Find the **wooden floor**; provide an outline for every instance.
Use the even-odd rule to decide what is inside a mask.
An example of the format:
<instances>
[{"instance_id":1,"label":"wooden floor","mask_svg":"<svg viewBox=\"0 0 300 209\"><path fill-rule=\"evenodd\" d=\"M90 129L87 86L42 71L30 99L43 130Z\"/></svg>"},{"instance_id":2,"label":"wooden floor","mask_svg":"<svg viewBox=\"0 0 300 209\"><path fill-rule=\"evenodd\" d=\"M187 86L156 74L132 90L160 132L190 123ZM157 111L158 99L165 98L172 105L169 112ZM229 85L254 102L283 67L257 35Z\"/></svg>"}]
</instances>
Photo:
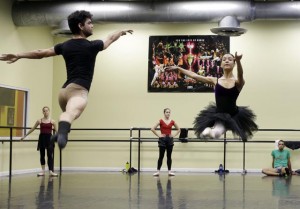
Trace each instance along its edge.
<instances>
[{"instance_id":1,"label":"wooden floor","mask_svg":"<svg viewBox=\"0 0 300 209\"><path fill-rule=\"evenodd\" d=\"M48 176L42 177L38 177L34 174L15 175L10 179L7 177L0 177L0 208L3 209L49 209L53 208L66 209L124 209L129 208L152 209L157 208L202 209L218 209L222 208L235 209L249 208L258 209L273 209L277 208L296 209L300 209L300 176L293 176L288 178L270 177L266 177L261 174L249 174L243 175L236 173L231 173L224 175L220 175L212 173L176 173L176 177L168 177L166 173L162 173L159 178L153 177L152 173L144 172L137 174L131 175L115 172L64 172L61 176L52 178Z\"/></svg>"}]
</instances>

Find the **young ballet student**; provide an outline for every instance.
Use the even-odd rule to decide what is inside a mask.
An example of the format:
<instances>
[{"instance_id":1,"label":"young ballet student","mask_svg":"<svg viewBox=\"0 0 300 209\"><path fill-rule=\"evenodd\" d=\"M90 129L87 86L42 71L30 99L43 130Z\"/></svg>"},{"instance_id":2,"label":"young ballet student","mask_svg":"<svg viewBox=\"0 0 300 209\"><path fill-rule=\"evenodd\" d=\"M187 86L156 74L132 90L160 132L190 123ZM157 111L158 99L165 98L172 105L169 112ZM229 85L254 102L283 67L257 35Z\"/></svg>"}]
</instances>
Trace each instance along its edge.
<instances>
[{"instance_id":1,"label":"young ballet student","mask_svg":"<svg viewBox=\"0 0 300 209\"><path fill-rule=\"evenodd\" d=\"M175 174L171 171L172 163L172 153L174 144L173 137L175 137L180 133L180 129L176 122L170 118L171 111L169 108L165 108L164 111L164 118L159 120L151 129L152 132L159 138L158 142L159 152L159 156L157 164L157 172L152 175L157 176L161 175L160 174L160 170L162 165L165 152L167 152L167 159L168 175L170 176L174 176ZM176 131L174 135L172 135L172 128L175 127ZM160 135L156 130L156 129L159 125L160 129Z\"/></svg>"}]
</instances>

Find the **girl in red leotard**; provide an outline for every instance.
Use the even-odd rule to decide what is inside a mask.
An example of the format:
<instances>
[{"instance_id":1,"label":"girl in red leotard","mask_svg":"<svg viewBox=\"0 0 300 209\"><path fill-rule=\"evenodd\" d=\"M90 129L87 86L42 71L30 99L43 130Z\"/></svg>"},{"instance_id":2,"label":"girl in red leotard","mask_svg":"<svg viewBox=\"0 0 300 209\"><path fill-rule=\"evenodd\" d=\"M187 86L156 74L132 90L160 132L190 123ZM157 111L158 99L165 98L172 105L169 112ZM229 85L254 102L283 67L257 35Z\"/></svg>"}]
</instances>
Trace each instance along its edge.
<instances>
[{"instance_id":1,"label":"girl in red leotard","mask_svg":"<svg viewBox=\"0 0 300 209\"><path fill-rule=\"evenodd\" d=\"M164 118L159 120L151 129L152 132L158 137L159 137L158 143L159 151L159 157L157 165L157 172L152 175L156 176L160 176L160 171L162 164L165 152L166 150L167 152L167 157L168 175L170 176L174 176L175 174L171 171L172 161L171 157L174 144L173 139L173 137L177 136L180 132L180 128L179 127L174 120L171 120L170 117L171 110L169 108L165 108L164 111ZM172 129L173 125L177 131L173 136L172 134ZM156 130L156 129L159 125L161 133L159 135Z\"/></svg>"}]
</instances>

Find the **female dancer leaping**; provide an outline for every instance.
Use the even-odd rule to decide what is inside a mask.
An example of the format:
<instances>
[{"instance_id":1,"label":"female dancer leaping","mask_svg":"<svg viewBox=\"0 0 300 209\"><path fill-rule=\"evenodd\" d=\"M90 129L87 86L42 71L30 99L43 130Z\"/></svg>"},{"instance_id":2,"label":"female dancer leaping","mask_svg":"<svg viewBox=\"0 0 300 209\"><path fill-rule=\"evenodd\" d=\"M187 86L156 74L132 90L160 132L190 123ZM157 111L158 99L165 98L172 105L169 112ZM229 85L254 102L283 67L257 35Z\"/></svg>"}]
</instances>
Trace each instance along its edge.
<instances>
[{"instance_id":1,"label":"female dancer leaping","mask_svg":"<svg viewBox=\"0 0 300 209\"><path fill-rule=\"evenodd\" d=\"M245 83L241 61L242 55L234 54L236 55L228 54L223 55L221 65L224 71L223 76L219 78L215 77L205 77L176 66L168 67L172 70L178 69L182 73L196 80L197 81L213 85L215 93L215 104L213 103L200 112L195 119L194 124L195 133L198 138L218 138L225 133L226 130L231 130L234 135L238 135L243 141L247 141L253 134L253 132L257 131L258 127L254 121L256 117L252 110L246 107L239 107L236 105L236 101ZM236 63L237 67L237 79L233 76L233 69Z\"/></svg>"}]
</instances>

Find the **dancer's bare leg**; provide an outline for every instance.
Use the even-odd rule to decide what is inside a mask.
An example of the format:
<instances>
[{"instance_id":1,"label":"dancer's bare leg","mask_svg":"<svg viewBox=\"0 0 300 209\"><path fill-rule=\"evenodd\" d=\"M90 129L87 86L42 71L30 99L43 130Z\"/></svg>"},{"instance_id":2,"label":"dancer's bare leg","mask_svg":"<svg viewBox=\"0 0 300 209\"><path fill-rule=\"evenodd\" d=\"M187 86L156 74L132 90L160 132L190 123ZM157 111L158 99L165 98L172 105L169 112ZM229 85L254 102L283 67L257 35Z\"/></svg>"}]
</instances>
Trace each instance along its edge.
<instances>
[{"instance_id":1,"label":"dancer's bare leg","mask_svg":"<svg viewBox=\"0 0 300 209\"><path fill-rule=\"evenodd\" d=\"M88 91L84 88L76 84L71 83L65 88L60 90L59 97L59 104L63 112L60 116L59 121L65 121L71 123L81 115L87 105L88 99Z\"/></svg>"},{"instance_id":2,"label":"dancer's bare leg","mask_svg":"<svg viewBox=\"0 0 300 209\"><path fill-rule=\"evenodd\" d=\"M70 123L71 125L73 121L79 117L84 110L87 104L87 97L85 98L81 96L74 96L70 98L69 99L67 103L66 108L66 109L60 116L59 121L65 121Z\"/></svg>"},{"instance_id":3,"label":"dancer's bare leg","mask_svg":"<svg viewBox=\"0 0 300 209\"><path fill-rule=\"evenodd\" d=\"M282 169L281 167L281 172L279 173L277 169L273 168L266 168L262 169L262 173L266 174L264 175L273 176L277 176L284 175L286 172L284 166Z\"/></svg>"},{"instance_id":4,"label":"dancer's bare leg","mask_svg":"<svg viewBox=\"0 0 300 209\"><path fill-rule=\"evenodd\" d=\"M88 99L88 92L86 89L79 85L71 83L67 87L60 90L59 97L59 103L61 108L63 112L60 116L59 121L57 137L57 141L60 148L62 149L66 146L68 138L67 137L71 127L72 122L79 117L84 110L87 105Z\"/></svg>"}]
</instances>

